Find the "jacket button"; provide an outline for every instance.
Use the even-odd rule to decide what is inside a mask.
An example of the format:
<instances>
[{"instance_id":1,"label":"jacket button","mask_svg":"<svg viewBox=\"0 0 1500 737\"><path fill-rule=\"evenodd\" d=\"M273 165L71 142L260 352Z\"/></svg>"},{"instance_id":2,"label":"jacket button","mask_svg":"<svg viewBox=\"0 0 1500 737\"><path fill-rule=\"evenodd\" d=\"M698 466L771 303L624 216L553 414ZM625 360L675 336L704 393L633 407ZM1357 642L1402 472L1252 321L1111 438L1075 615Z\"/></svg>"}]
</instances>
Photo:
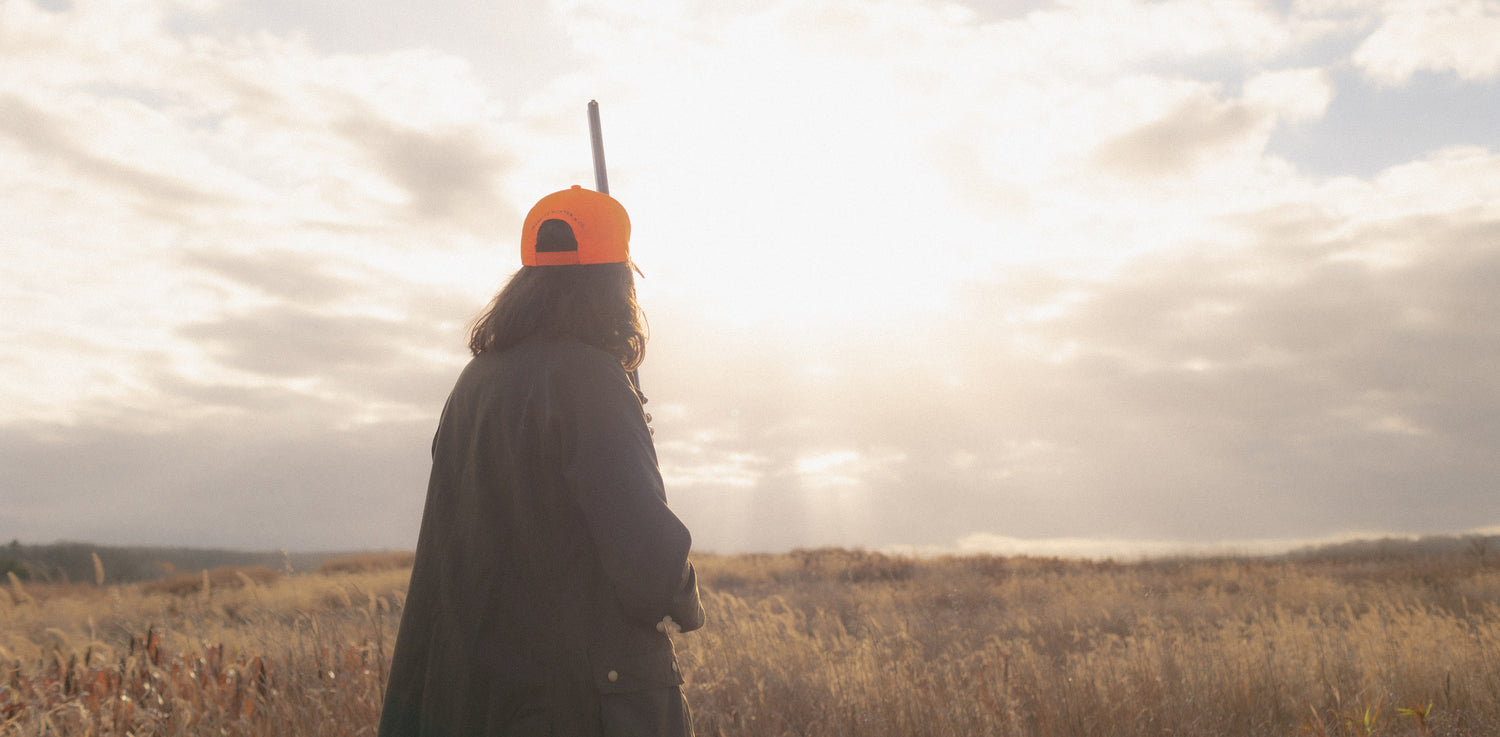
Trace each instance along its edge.
<instances>
[{"instance_id":1,"label":"jacket button","mask_svg":"<svg viewBox=\"0 0 1500 737\"><path fill-rule=\"evenodd\" d=\"M618 671L612 670L607 673L607 677L608 681L613 682L618 681L619 676Z\"/></svg>"}]
</instances>

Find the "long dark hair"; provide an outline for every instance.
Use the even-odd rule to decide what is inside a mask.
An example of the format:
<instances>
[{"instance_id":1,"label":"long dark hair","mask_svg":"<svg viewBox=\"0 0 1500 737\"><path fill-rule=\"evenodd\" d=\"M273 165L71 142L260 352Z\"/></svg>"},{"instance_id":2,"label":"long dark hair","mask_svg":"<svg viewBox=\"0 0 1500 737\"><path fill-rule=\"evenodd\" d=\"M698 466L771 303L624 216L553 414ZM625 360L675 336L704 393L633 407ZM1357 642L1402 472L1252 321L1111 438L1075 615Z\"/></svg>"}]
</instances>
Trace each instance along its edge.
<instances>
[{"instance_id":1,"label":"long dark hair","mask_svg":"<svg viewBox=\"0 0 1500 737\"><path fill-rule=\"evenodd\" d=\"M473 356L488 351L502 351L530 338L572 338L606 351L617 357L624 369L633 370L644 360L646 336L635 294L634 275L626 262L559 266L524 266L514 274L475 321L470 333L469 347Z\"/></svg>"}]
</instances>

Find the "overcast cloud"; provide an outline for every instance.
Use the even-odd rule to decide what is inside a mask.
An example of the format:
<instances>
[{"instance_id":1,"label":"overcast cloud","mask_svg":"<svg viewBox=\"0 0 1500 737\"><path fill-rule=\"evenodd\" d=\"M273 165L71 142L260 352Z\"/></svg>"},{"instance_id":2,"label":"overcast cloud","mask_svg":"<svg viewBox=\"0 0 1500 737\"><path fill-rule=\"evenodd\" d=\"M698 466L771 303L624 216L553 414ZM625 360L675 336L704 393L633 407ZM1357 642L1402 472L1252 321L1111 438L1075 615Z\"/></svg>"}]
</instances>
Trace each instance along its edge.
<instances>
[{"instance_id":1,"label":"overcast cloud","mask_svg":"<svg viewBox=\"0 0 1500 737\"><path fill-rule=\"evenodd\" d=\"M706 551L773 550L816 545L1105 554L1225 546L1255 550L1354 534L1457 533L1500 525L1500 127L1500 2L842 0L625 4L594 0L434 4L207 0L0 0L0 310L0 538L329 550L414 545L436 415L465 358L465 325L517 266L516 234L523 211L542 194L591 179L583 104L601 101L613 192L630 208L652 341L643 376L670 498Z\"/></svg>"}]
</instances>

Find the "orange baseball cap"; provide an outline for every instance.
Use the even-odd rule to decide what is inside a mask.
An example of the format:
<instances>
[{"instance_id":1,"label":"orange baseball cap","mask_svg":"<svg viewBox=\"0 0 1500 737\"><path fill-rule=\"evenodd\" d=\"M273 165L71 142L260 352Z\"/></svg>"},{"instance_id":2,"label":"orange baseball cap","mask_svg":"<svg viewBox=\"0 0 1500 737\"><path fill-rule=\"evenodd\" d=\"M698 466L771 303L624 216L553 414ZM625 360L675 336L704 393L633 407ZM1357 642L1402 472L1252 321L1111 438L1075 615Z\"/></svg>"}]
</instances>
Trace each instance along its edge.
<instances>
[{"instance_id":1,"label":"orange baseball cap","mask_svg":"<svg viewBox=\"0 0 1500 737\"><path fill-rule=\"evenodd\" d=\"M529 266L573 265L629 262L630 221L622 205L608 195L574 185L570 188L547 195L536 203L526 217L523 227L521 250L522 265Z\"/></svg>"}]
</instances>

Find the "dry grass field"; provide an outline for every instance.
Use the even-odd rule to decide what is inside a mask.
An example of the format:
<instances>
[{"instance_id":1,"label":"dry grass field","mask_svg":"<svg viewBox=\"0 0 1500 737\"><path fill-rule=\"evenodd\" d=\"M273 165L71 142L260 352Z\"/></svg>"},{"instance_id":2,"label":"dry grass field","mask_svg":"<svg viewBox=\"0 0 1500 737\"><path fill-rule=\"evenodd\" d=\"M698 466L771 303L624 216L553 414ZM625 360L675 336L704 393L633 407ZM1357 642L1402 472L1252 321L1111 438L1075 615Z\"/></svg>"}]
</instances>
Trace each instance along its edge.
<instances>
[{"instance_id":1,"label":"dry grass field","mask_svg":"<svg viewBox=\"0 0 1500 737\"><path fill-rule=\"evenodd\" d=\"M1463 556L1292 562L1260 559L1166 560L1126 564L981 557L916 560L823 549L771 556L697 557L710 626L676 638L698 733L706 736L1131 735L1500 735L1500 569ZM315 574L219 571L166 585L41 586L10 579L0 597L0 735L373 735L385 670L409 572L399 557L334 564Z\"/></svg>"}]
</instances>

